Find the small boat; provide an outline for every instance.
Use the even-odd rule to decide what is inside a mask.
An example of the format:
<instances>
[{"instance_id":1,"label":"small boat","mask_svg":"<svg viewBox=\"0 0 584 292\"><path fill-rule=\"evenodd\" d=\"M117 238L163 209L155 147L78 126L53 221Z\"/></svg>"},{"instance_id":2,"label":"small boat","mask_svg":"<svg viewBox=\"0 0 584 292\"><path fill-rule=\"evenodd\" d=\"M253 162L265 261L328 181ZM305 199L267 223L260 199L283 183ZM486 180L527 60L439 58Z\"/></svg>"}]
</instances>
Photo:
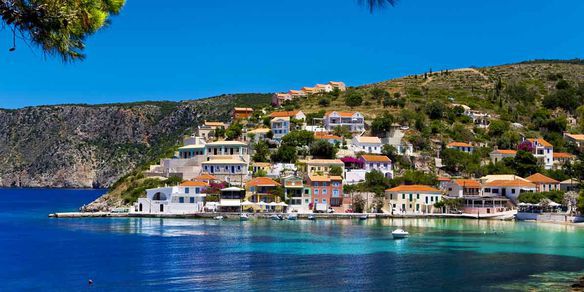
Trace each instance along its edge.
<instances>
[{"instance_id":1,"label":"small boat","mask_svg":"<svg viewBox=\"0 0 584 292\"><path fill-rule=\"evenodd\" d=\"M223 220L224 218L224 216L217 216L212 219L216 220Z\"/></svg>"},{"instance_id":2,"label":"small boat","mask_svg":"<svg viewBox=\"0 0 584 292\"><path fill-rule=\"evenodd\" d=\"M393 239L400 239L407 238L409 235L410 234L406 231L402 229L397 229L392 232Z\"/></svg>"},{"instance_id":3,"label":"small boat","mask_svg":"<svg viewBox=\"0 0 584 292\"><path fill-rule=\"evenodd\" d=\"M249 218L248 214L244 213L240 214L240 221L245 221L249 220Z\"/></svg>"},{"instance_id":4,"label":"small boat","mask_svg":"<svg viewBox=\"0 0 584 292\"><path fill-rule=\"evenodd\" d=\"M273 214L275 215L271 215L270 218L275 221L279 221L284 219L279 215Z\"/></svg>"},{"instance_id":5,"label":"small boat","mask_svg":"<svg viewBox=\"0 0 584 292\"><path fill-rule=\"evenodd\" d=\"M359 215L359 220L367 220L368 219L368 215L361 215L360 217Z\"/></svg>"},{"instance_id":6,"label":"small boat","mask_svg":"<svg viewBox=\"0 0 584 292\"><path fill-rule=\"evenodd\" d=\"M287 220L289 220L294 221L298 219L298 215L296 214L290 214L287 216Z\"/></svg>"},{"instance_id":7,"label":"small boat","mask_svg":"<svg viewBox=\"0 0 584 292\"><path fill-rule=\"evenodd\" d=\"M317 218L313 215L309 215L307 218L308 220L315 221L316 219Z\"/></svg>"}]
</instances>

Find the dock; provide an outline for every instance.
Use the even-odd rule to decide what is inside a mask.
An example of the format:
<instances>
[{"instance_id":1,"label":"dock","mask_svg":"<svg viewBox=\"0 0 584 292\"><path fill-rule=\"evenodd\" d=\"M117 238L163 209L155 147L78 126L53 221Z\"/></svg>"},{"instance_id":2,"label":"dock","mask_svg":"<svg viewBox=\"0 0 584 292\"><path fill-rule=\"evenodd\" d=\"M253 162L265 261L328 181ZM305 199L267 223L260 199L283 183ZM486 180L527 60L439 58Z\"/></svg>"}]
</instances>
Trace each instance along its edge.
<instances>
[{"instance_id":1,"label":"dock","mask_svg":"<svg viewBox=\"0 0 584 292\"><path fill-rule=\"evenodd\" d=\"M240 212L212 212L185 214L150 214L128 213L102 212L63 212L61 213L54 213L47 215L51 218L158 218L181 219L212 219L217 216L222 216L227 219L239 219ZM310 216L323 220L350 219L359 219L362 215L367 215L368 219L382 219L391 218L396 219L400 218L407 219L430 218L455 218L478 219L501 219L496 217L482 216L478 217L477 214L398 214L376 213L295 213L299 219L306 219ZM248 213L250 218L265 219L270 219L272 215L279 215L285 218L291 213Z\"/></svg>"}]
</instances>

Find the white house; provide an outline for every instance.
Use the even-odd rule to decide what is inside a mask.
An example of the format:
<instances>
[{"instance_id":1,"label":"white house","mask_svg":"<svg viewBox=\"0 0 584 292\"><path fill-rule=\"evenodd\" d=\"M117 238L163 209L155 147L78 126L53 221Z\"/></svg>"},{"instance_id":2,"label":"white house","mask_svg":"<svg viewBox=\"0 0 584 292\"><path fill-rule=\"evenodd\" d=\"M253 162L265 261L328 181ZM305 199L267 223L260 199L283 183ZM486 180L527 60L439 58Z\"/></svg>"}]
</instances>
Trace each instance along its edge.
<instances>
[{"instance_id":1,"label":"white house","mask_svg":"<svg viewBox=\"0 0 584 292\"><path fill-rule=\"evenodd\" d=\"M442 197L441 191L430 186L422 185L402 185L397 187L389 189L385 191L386 199L385 209L390 212L407 213L431 213L435 212L434 204L440 201Z\"/></svg>"},{"instance_id":2,"label":"white house","mask_svg":"<svg viewBox=\"0 0 584 292\"><path fill-rule=\"evenodd\" d=\"M276 117L278 118L273 118L271 121L271 130L273 134L273 139L277 141L281 140L283 136L287 135L290 131L290 118L288 117Z\"/></svg>"},{"instance_id":3,"label":"white house","mask_svg":"<svg viewBox=\"0 0 584 292\"><path fill-rule=\"evenodd\" d=\"M496 149L490 153L490 158L493 163L497 163L501 161L505 158L513 158L515 157L517 152L516 150L506 149Z\"/></svg>"},{"instance_id":4,"label":"white house","mask_svg":"<svg viewBox=\"0 0 584 292\"><path fill-rule=\"evenodd\" d=\"M386 156L382 155L361 155L361 159L363 162L363 168L368 172L375 170L383 173L385 177L392 179L393 177L393 172L392 163L391 159Z\"/></svg>"},{"instance_id":5,"label":"white house","mask_svg":"<svg viewBox=\"0 0 584 292\"><path fill-rule=\"evenodd\" d=\"M522 193L527 192L536 192L536 185L531 182L527 181L523 179L515 179L513 180L496 180L488 182L482 185L482 195L495 197L496 196L504 196L510 199L514 202L517 203L518 196Z\"/></svg>"},{"instance_id":6,"label":"white house","mask_svg":"<svg viewBox=\"0 0 584 292\"><path fill-rule=\"evenodd\" d=\"M536 191L539 192L546 192L560 190L560 181L555 180L540 173L535 174L525 178L527 180L532 183L536 185Z\"/></svg>"},{"instance_id":7,"label":"white house","mask_svg":"<svg viewBox=\"0 0 584 292\"><path fill-rule=\"evenodd\" d=\"M259 141L263 141L267 139L267 136L268 134L271 130L267 128L256 128L258 129L251 130L247 132L247 134L253 136L253 141L254 143L258 143Z\"/></svg>"},{"instance_id":8,"label":"white house","mask_svg":"<svg viewBox=\"0 0 584 292\"><path fill-rule=\"evenodd\" d=\"M302 111L298 110L294 110L296 111L280 111L272 112L270 115L271 118L288 117L292 119L299 120L303 120L303 122L306 118L306 116Z\"/></svg>"},{"instance_id":9,"label":"white house","mask_svg":"<svg viewBox=\"0 0 584 292\"><path fill-rule=\"evenodd\" d=\"M218 141L214 142L208 143L205 146L205 151L208 161L215 156L230 156L234 157L241 158L246 161L249 161L249 153L248 144L243 142L235 141Z\"/></svg>"},{"instance_id":10,"label":"white house","mask_svg":"<svg viewBox=\"0 0 584 292\"><path fill-rule=\"evenodd\" d=\"M208 186L206 183L198 181L187 181L178 186L157 188L146 190L146 198L139 198L137 203L135 203L133 213L144 214L192 214L203 211L204 203L206 195L204 192Z\"/></svg>"},{"instance_id":11,"label":"white house","mask_svg":"<svg viewBox=\"0 0 584 292\"><path fill-rule=\"evenodd\" d=\"M232 184L237 184L241 185L249 176L249 163L239 158L235 158L230 156L215 156L209 160L202 163L202 172L210 174L214 176L219 180L228 182Z\"/></svg>"},{"instance_id":12,"label":"white house","mask_svg":"<svg viewBox=\"0 0 584 292\"><path fill-rule=\"evenodd\" d=\"M332 86L333 89L339 89L339 91L343 92L347 90L346 88L346 84L344 82L340 82L330 81L328 84Z\"/></svg>"},{"instance_id":13,"label":"white house","mask_svg":"<svg viewBox=\"0 0 584 292\"><path fill-rule=\"evenodd\" d=\"M291 94L289 93L277 93L272 96L272 105L276 107L278 107L282 105L283 103L287 101L291 101L293 98Z\"/></svg>"},{"instance_id":14,"label":"white house","mask_svg":"<svg viewBox=\"0 0 584 292\"><path fill-rule=\"evenodd\" d=\"M532 144L533 150L533 155L541 162L545 169L553 169L553 160L554 162L553 155L554 151L553 149L553 145L541 138L532 138L527 140Z\"/></svg>"},{"instance_id":15,"label":"white house","mask_svg":"<svg viewBox=\"0 0 584 292\"><path fill-rule=\"evenodd\" d=\"M381 154L382 147L383 145L380 138L376 137L362 136L353 137L351 147L354 152L364 152L372 154Z\"/></svg>"},{"instance_id":16,"label":"white house","mask_svg":"<svg viewBox=\"0 0 584 292\"><path fill-rule=\"evenodd\" d=\"M471 145L467 143L461 142L452 142L446 145L448 149L453 149L468 153L472 153L474 150L474 146Z\"/></svg>"},{"instance_id":17,"label":"white house","mask_svg":"<svg viewBox=\"0 0 584 292\"><path fill-rule=\"evenodd\" d=\"M364 123L364 117L361 113L357 112L349 112L333 111L325 113L323 120L325 129L328 131L332 131L337 127L346 127L352 132L363 132L365 128Z\"/></svg>"},{"instance_id":18,"label":"white house","mask_svg":"<svg viewBox=\"0 0 584 292\"><path fill-rule=\"evenodd\" d=\"M475 180L469 179L452 179L446 183L445 188L449 197L459 198L475 196L480 196L481 186L480 182Z\"/></svg>"}]
</instances>

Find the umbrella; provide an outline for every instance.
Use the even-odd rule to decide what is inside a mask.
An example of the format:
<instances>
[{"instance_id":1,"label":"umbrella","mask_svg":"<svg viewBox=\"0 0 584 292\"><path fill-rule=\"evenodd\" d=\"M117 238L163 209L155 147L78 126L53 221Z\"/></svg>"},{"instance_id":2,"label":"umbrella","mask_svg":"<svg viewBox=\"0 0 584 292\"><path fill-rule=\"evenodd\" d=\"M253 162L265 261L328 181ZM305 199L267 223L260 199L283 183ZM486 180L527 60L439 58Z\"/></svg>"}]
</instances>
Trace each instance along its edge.
<instances>
[{"instance_id":1,"label":"umbrella","mask_svg":"<svg viewBox=\"0 0 584 292\"><path fill-rule=\"evenodd\" d=\"M268 204L262 201L258 204L261 206L265 206Z\"/></svg>"},{"instance_id":2,"label":"umbrella","mask_svg":"<svg viewBox=\"0 0 584 292\"><path fill-rule=\"evenodd\" d=\"M272 202L267 205L271 206L278 206L278 204L274 202Z\"/></svg>"},{"instance_id":3,"label":"umbrella","mask_svg":"<svg viewBox=\"0 0 584 292\"><path fill-rule=\"evenodd\" d=\"M280 206L285 207L289 205L283 202L281 202L276 205Z\"/></svg>"},{"instance_id":4,"label":"umbrella","mask_svg":"<svg viewBox=\"0 0 584 292\"><path fill-rule=\"evenodd\" d=\"M247 206L254 205L256 204L251 202L247 200L245 202L244 200L241 204L241 206Z\"/></svg>"}]
</instances>

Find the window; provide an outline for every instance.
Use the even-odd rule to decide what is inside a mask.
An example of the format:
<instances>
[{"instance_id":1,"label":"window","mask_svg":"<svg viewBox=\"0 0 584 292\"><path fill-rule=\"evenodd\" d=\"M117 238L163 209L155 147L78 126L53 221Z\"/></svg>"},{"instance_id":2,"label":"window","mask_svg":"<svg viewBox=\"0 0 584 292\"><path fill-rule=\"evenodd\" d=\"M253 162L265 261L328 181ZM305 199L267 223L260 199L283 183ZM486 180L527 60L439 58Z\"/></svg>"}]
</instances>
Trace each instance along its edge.
<instances>
[{"instance_id":1,"label":"window","mask_svg":"<svg viewBox=\"0 0 584 292\"><path fill-rule=\"evenodd\" d=\"M200 193L200 188L195 188L195 193L198 193L196 194Z\"/></svg>"},{"instance_id":2,"label":"window","mask_svg":"<svg viewBox=\"0 0 584 292\"><path fill-rule=\"evenodd\" d=\"M413 194L409 194L409 200L412 201L413 199Z\"/></svg>"},{"instance_id":3,"label":"window","mask_svg":"<svg viewBox=\"0 0 584 292\"><path fill-rule=\"evenodd\" d=\"M314 203L317 204L318 203L318 199L314 199Z\"/></svg>"},{"instance_id":4,"label":"window","mask_svg":"<svg viewBox=\"0 0 584 292\"><path fill-rule=\"evenodd\" d=\"M317 195L319 194L319 190L318 189L314 189L314 194Z\"/></svg>"},{"instance_id":5,"label":"window","mask_svg":"<svg viewBox=\"0 0 584 292\"><path fill-rule=\"evenodd\" d=\"M189 187L186 187L185 189L185 193L188 194L189 192Z\"/></svg>"},{"instance_id":6,"label":"window","mask_svg":"<svg viewBox=\"0 0 584 292\"><path fill-rule=\"evenodd\" d=\"M420 199L420 194L416 194L416 199L420 200L418 199Z\"/></svg>"},{"instance_id":7,"label":"window","mask_svg":"<svg viewBox=\"0 0 584 292\"><path fill-rule=\"evenodd\" d=\"M339 191L337 190L333 190L333 196L339 196Z\"/></svg>"},{"instance_id":8,"label":"window","mask_svg":"<svg viewBox=\"0 0 584 292\"><path fill-rule=\"evenodd\" d=\"M325 204L327 203L327 200L326 199L322 199L322 203Z\"/></svg>"},{"instance_id":9,"label":"window","mask_svg":"<svg viewBox=\"0 0 584 292\"><path fill-rule=\"evenodd\" d=\"M179 203L184 203L185 202L184 197L179 197Z\"/></svg>"},{"instance_id":10,"label":"window","mask_svg":"<svg viewBox=\"0 0 584 292\"><path fill-rule=\"evenodd\" d=\"M194 197L190 197L189 200L191 204L195 203L195 198Z\"/></svg>"},{"instance_id":11,"label":"window","mask_svg":"<svg viewBox=\"0 0 584 292\"><path fill-rule=\"evenodd\" d=\"M425 199L425 203L428 204L429 203L428 196L426 196Z\"/></svg>"},{"instance_id":12,"label":"window","mask_svg":"<svg viewBox=\"0 0 584 292\"><path fill-rule=\"evenodd\" d=\"M405 200L405 194L402 194L402 200Z\"/></svg>"},{"instance_id":13,"label":"window","mask_svg":"<svg viewBox=\"0 0 584 292\"><path fill-rule=\"evenodd\" d=\"M323 195L327 194L327 189L323 189L322 192Z\"/></svg>"},{"instance_id":14,"label":"window","mask_svg":"<svg viewBox=\"0 0 584 292\"><path fill-rule=\"evenodd\" d=\"M514 194L515 194L516 190L515 189L511 189L511 193Z\"/></svg>"}]
</instances>

